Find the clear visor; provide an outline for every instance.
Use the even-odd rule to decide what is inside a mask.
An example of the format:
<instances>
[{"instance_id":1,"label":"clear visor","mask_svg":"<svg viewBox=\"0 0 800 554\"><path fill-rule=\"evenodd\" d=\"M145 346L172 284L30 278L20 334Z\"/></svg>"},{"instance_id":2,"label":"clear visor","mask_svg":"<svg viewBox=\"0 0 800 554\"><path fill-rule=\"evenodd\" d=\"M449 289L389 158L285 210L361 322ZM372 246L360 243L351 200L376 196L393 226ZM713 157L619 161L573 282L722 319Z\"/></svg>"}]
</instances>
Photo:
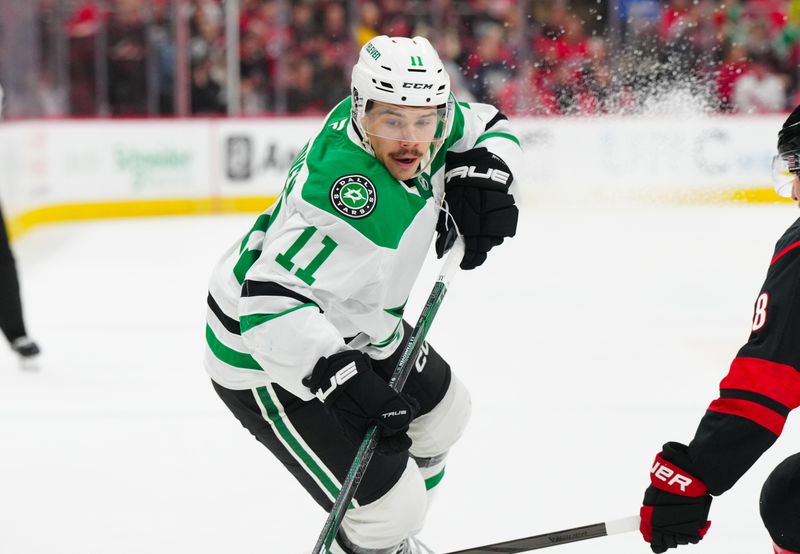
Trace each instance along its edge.
<instances>
[{"instance_id":1,"label":"clear visor","mask_svg":"<svg viewBox=\"0 0 800 554\"><path fill-rule=\"evenodd\" d=\"M790 198L792 195L793 185L795 177L800 171L800 153L790 153L785 155L774 155L772 162L772 179L773 185L776 191L781 197Z\"/></svg>"},{"instance_id":2,"label":"clear visor","mask_svg":"<svg viewBox=\"0 0 800 554\"><path fill-rule=\"evenodd\" d=\"M375 102L363 116L363 129L369 136L409 143L420 143L423 148L443 140L446 134L448 111L446 105L438 107L413 107L401 106L379 102Z\"/></svg>"}]
</instances>

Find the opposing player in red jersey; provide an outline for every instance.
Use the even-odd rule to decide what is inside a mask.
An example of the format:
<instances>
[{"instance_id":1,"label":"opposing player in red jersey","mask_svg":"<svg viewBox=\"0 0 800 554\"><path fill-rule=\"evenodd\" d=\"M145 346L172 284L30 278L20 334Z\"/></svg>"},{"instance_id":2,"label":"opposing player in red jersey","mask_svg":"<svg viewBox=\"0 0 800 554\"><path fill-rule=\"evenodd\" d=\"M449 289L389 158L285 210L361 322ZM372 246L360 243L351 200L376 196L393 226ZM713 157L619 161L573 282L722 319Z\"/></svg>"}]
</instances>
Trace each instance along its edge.
<instances>
[{"instance_id":1,"label":"opposing player in red jersey","mask_svg":"<svg viewBox=\"0 0 800 554\"><path fill-rule=\"evenodd\" d=\"M751 336L733 361L728 375L720 382L720 396L711 403L701 421L694 438L688 445L668 441L657 456L651 470L651 484L645 492L641 514L641 533L656 554L681 545L699 542L709 529L708 515L712 497L727 491L780 436L789 412L800 405L800 218L778 240L764 284L756 300ZM800 554L800 452L786 459L776 467L763 485L760 501L761 518L773 540L775 554ZM800 105L790 115L778 133L778 153L773 163L776 191L800 203Z\"/></svg>"}]
</instances>

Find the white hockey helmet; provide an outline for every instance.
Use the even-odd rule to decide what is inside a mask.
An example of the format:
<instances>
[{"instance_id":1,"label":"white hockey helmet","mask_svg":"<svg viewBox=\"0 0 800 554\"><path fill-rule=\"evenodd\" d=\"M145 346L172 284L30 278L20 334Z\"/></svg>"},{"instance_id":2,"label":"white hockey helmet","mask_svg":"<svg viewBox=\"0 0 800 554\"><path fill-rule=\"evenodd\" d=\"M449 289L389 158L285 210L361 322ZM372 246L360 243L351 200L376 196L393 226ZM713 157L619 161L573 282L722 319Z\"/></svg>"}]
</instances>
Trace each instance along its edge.
<instances>
[{"instance_id":1,"label":"white hockey helmet","mask_svg":"<svg viewBox=\"0 0 800 554\"><path fill-rule=\"evenodd\" d=\"M452 126L453 102L450 92L450 79L436 51L425 37L389 37L384 35L373 38L362 47L358 61L353 68L351 84L352 102L352 119L365 148L372 152L369 135L379 136L396 140L401 139L431 144L419 170L420 174L428 165L442 145ZM400 136L401 130L389 130L383 125L380 130L370 127L370 122L365 120L372 101L408 108L431 107L436 109L436 118L433 125L419 136Z\"/></svg>"}]
</instances>

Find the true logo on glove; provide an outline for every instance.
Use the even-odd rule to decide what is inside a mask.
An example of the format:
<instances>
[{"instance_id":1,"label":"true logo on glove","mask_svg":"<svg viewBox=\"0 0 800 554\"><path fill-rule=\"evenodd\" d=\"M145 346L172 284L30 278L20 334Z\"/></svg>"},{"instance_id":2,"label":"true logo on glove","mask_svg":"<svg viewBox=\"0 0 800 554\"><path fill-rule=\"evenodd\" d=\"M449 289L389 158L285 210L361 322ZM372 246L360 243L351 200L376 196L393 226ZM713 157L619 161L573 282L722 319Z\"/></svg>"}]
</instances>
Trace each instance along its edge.
<instances>
[{"instance_id":1,"label":"true logo on glove","mask_svg":"<svg viewBox=\"0 0 800 554\"><path fill-rule=\"evenodd\" d=\"M397 411L387 412L383 414L382 415L383 418L387 418L396 416L405 415L408 413L407 410L401 410Z\"/></svg>"},{"instance_id":2,"label":"true logo on glove","mask_svg":"<svg viewBox=\"0 0 800 554\"><path fill-rule=\"evenodd\" d=\"M315 394L320 401L324 402L329 395L339 386L343 385L347 381L356 375L358 372L355 362L351 362L335 373L330 380L330 386L327 390L319 389Z\"/></svg>"},{"instance_id":3,"label":"true logo on glove","mask_svg":"<svg viewBox=\"0 0 800 554\"><path fill-rule=\"evenodd\" d=\"M487 179L506 185L511 175L509 172L494 168L490 168L484 173L478 172L476 166L460 166L448 171L445 175L446 183L448 183L454 178L462 178L471 177Z\"/></svg>"}]
</instances>

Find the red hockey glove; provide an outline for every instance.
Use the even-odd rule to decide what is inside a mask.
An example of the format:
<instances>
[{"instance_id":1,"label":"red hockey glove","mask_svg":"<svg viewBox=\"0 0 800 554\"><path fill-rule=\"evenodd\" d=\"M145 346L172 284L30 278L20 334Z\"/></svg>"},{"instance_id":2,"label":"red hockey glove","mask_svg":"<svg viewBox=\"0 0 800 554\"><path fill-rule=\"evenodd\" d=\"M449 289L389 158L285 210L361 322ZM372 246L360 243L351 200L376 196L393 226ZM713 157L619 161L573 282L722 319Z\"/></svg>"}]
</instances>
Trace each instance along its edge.
<instances>
[{"instance_id":1,"label":"red hockey glove","mask_svg":"<svg viewBox=\"0 0 800 554\"><path fill-rule=\"evenodd\" d=\"M693 475L693 465L688 455L688 448L680 443L670 442L664 445L663 451L656 456L651 472L651 485L646 489L642 506L640 530L645 540L650 543L653 552L659 554L681 545L698 543L708 531L711 522L707 520L712 498L708 493L705 483Z\"/></svg>"}]
</instances>

